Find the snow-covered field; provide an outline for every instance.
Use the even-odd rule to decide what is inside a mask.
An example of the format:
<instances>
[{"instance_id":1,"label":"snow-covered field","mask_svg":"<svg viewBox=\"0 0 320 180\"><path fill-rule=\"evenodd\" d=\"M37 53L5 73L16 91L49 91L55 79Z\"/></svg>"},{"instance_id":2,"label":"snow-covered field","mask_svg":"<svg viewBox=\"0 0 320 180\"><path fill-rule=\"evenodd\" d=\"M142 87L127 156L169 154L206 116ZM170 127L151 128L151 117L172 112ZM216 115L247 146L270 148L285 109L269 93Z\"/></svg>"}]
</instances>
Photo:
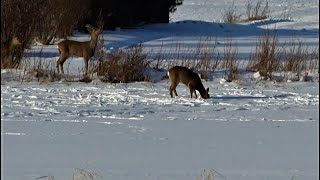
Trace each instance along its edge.
<instances>
[{"instance_id":1,"label":"snow-covered field","mask_svg":"<svg viewBox=\"0 0 320 180\"><path fill-rule=\"evenodd\" d=\"M179 97L171 98L168 89L168 80L153 82L140 82L124 84L103 83L96 78L89 84L77 82L70 83L56 82L47 83L12 81L12 71L2 69L1 92L1 180L32 180L44 176L54 176L55 180L71 179L76 167L99 174L95 179L130 180L196 180L204 169L213 170L214 180L314 180L319 178L319 85L318 74L311 74L314 81L304 82L285 82L281 83L257 81L250 78L244 78L238 82L226 83L218 73L209 81L203 81L205 87L209 87L210 99L191 99L185 86L181 85L177 87ZM272 18L263 21L234 25L224 24L221 20L223 11L233 2L221 0L184 0L184 4L178 8L177 12L171 15L171 23L150 25L140 29L104 31L105 48L111 50L142 42L148 51L157 53L161 47L171 50L176 42L183 42L186 46L196 48L201 38L211 37L219 42L217 48L223 49L223 41L231 36L234 42L238 45L240 58L246 60L256 44L257 38L266 29L277 29L279 41L284 43L295 37L312 49L319 46L319 2L315 0L302 0L284 1L268 0ZM57 47L53 46L33 46L32 51L42 51L45 61L55 61L58 57ZM67 61L70 74L77 74L82 66L82 59L74 57ZM241 10L245 11L246 0L239 0L234 3ZM89 39L87 34L76 34L75 39L82 40ZM282 18L288 9L290 18Z\"/></svg>"}]
</instances>

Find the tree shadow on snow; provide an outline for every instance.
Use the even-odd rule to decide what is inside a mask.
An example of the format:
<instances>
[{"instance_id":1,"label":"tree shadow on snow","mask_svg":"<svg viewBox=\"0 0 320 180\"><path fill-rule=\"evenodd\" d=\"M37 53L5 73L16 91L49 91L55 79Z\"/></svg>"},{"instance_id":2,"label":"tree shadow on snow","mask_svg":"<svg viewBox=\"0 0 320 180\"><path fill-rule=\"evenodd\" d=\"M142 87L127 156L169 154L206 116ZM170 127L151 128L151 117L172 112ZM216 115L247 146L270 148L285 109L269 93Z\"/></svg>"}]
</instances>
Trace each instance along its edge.
<instances>
[{"instance_id":1,"label":"tree shadow on snow","mask_svg":"<svg viewBox=\"0 0 320 180\"><path fill-rule=\"evenodd\" d=\"M268 19L262 21L254 22L247 24L234 24L200 21L187 20L183 21L174 22L167 24L154 24L146 25L136 29L132 29L116 31L112 31L106 35L105 41L105 47L108 49L112 48L117 49L121 47L126 47L140 43L145 43L151 41L156 41L158 40L166 44L166 41L172 41L172 36L177 38L182 37L187 40L188 38L199 37L215 37L219 38L242 37L262 36L267 31L272 32L274 28L278 22L289 22L292 20L279 19L281 20ZM313 29L309 30L303 29L299 30L289 29L282 29L278 28L280 29L276 29L276 33L279 38L284 37L300 36L307 37L314 37L319 35L318 29ZM108 40L109 34L128 36L129 34L130 38L129 39L125 38L118 38L115 40ZM262 25L266 25L270 26L270 29L261 28ZM145 44L147 48L150 44Z\"/></svg>"}]
</instances>

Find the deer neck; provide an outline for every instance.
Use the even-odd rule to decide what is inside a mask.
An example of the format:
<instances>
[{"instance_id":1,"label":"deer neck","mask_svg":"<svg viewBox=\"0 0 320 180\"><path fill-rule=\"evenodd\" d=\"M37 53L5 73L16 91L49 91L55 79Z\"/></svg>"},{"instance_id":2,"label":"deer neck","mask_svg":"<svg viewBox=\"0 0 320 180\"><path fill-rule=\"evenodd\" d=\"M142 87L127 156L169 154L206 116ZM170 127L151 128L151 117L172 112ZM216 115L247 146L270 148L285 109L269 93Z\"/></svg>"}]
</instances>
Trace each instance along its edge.
<instances>
[{"instance_id":1,"label":"deer neck","mask_svg":"<svg viewBox=\"0 0 320 180\"><path fill-rule=\"evenodd\" d=\"M206 92L207 91L203 91L201 92L200 93L201 97L204 98L205 98Z\"/></svg>"},{"instance_id":2,"label":"deer neck","mask_svg":"<svg viewBox=\"0 0 320 180\"><path fill-rule=\"evenodd\" d=\"M10 42L9 46L6 47L8 47L10 52L14 50L16 46L17 45L12 42Z\"/></svg>"},{"instance_id":3,"label":"deer neck","mask_svg":"<svg viewBox=\"0 0 320 180\"><path fill-rule=\"evenodd\" d=\"M90 47L91 49L95 49L96 48L98 36L92 36L90 42Z\"/></svg>"},{"instance_id":4,"label":"deer neck","mask_svg":"<svg viewBox=\"0 0 320 180\"><path fill-rule=\"evenodd\" d=\"M196 88L199 92L201 96L205 95L206 91L203 85L201 85L197 88Z\"/></svg>"},{"instance_id":5,"label":"deer neck","mask_svg":"<svg viewBox=\"0 0 320 180\"><path fill-rule=\"evenodd\" d=\"M11 43L9 46L9 49L10 51L14 49L15 48L15 44Z\"/></svg>"}]
</instances>

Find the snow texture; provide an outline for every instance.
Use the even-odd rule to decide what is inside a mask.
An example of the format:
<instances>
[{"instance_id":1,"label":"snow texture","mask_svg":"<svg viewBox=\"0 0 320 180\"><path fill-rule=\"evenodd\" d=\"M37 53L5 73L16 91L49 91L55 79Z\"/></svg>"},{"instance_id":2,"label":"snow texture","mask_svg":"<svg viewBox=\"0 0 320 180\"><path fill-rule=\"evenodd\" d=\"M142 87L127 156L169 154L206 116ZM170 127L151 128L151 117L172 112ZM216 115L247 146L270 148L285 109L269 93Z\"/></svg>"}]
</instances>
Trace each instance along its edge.
<instances>
[{"instance_id":1,"label":"snow texture","mask_svg":"<svg viewBox=\"0 0 320 180\"><path fill-rule=\"evenodd\" d=\"M1 180L32 180L39 178L72 179L73 171L94 172L96 179L129 180L196 180L204 169L214 169L214 180L288 180L292 179L314 180L319 178L319 85L318 74L311 74L313 81L306 82L302 81L287 82L257 81L259 74L252 74L252 78L244 78L238 82L227 83L220 74L215 74L210 81L202 80L205 87L209 87L210 99L191 99L188 89L182 85L177 86L178 97L171 98L168 91L169 84L167 79L161 81L162 74L151 72L155 82L143 82L111 84L94 79L91 83L72 82L68 83L62 81L47 83L14 81L16 70L1 69ZM217 49L223 51L225 40L231 37L238 46L240 60L247 60L256 44L257 38L267 29L277 28L280 43L286 43L293 37L299 39L311 49L319 46L319 2L314 0L268 1L272 16L266 20L234 25L221 22L223 11L233 2L220 0L184 0L183 5L178 7L178 11L170 15L171 20L170 24L155 24L136 29L111 31L103 31L105 49L112 51L142 42L151 56L156 55L161 47L166 52L171 52L176 42L183 42L184 46L180 53L188 54L192 48L196 48L200 39L215 39ZM55 45L45 46L36 45L28 52L34 56L41 53L41 58L47 61L55 62L59 56ZM67 60L69 73L77 76L83 65L82 58L73 57ZM240 0L234 2L239 10L245 10L246 0ZM80 41L89 39L87 34L76 33L73 38ZM172 52L167 54L167 60L175 59L176 55ZM283 18L286 13L289 17Z\"/></svg>"}]
</instances>

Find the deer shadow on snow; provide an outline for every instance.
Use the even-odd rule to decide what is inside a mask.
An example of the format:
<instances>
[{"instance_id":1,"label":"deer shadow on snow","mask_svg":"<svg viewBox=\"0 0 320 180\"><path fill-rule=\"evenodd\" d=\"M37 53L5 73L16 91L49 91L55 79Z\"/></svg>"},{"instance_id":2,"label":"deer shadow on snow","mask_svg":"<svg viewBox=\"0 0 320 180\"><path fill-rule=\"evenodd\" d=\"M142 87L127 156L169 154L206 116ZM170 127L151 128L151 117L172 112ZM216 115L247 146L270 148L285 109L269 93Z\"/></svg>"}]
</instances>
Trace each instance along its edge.
<instances>
[{"instance_id":1,"label":"deer shadow on snow","mask_svg":"<svg viewBox=\"0 0 320 180\"><path fill-rule=\"evenodd\" d=\"M247 95L243 96L228 95L220 96L221 95L212 96L208 99L213 100L220 100L224 101L225 99L225 101L236 100L248 100L253 99L251 100L264 99L280 99L287 98L295 95L288 93L285 94L281 94L272 96L245 96Z\"/></svg>"}]
</instances>

